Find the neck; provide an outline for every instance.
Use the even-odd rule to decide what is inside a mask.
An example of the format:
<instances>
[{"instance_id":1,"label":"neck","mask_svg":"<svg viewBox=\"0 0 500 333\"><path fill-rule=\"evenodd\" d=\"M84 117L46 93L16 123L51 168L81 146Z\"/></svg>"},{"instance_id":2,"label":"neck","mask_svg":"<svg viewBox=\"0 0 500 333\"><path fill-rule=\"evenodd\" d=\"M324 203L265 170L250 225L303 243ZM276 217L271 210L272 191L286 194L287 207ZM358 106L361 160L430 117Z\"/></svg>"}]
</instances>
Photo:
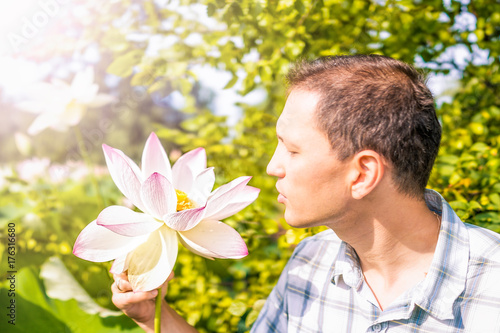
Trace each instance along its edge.
<instances>
[{"instance_id":1,"label":"neck","mask_svg":"<svg viewBox=\"0 0 500 333\"><path fill-rule=\"evenodd\" d=\"M397 296L424 278L429 269L438 239L440 224L440 219L428 209L424 201L399 195L395 195L390 198L385 197L380 200L372 198L360 204L360 208L351 210L358 212L365 212L348 218L349 222L345 223L345 227L337 225L332 227L338 236L353 247L358 255L365 278L379 301L379 305L383 307L380 299L384 297L384 304L389 303ZM385 295L378 298L377 295Z\"/></svg>"}]
</instances>

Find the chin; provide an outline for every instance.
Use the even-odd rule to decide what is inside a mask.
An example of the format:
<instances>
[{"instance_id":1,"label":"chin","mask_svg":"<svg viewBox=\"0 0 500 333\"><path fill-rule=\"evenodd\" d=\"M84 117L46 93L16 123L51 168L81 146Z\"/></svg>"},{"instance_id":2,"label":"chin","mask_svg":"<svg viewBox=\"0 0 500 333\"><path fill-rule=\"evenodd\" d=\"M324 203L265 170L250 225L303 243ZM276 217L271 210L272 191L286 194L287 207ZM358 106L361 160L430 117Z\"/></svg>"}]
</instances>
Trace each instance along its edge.
<instances>
[{"instance_id":1,"label":"chin","mask_svg":"<svg viewBox=\"0 0 500 333\"><path fill-rule=\"evenodd\" d=\"M293 227L298 228L306 228L318 226L320 225L317 221L307 218L299 216L290 212L285 211L284 217L287 224Z\"/></svg>"}]
</instances>

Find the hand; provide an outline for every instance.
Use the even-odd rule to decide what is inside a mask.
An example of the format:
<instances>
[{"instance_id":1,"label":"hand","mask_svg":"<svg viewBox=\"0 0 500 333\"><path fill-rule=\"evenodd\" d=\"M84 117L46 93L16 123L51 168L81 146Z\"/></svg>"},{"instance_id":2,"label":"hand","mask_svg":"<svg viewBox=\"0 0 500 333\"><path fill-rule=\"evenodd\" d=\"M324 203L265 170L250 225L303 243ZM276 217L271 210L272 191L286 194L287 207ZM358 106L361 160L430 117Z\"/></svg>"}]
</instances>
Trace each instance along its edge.
<instances>
[{"instance_id":1,"label":"hand","mask_svg":"<svg viewBox=\"0 0 500 333\"><path fill-rule=\"evenodd\" d=\"M154 290L146 292L133 292L126 273L122 273L113 275L115 282L112 284L111 289L113 294L112 298L112 302L129 317L135 321L140 326L144 329L154 327L155 303L155 298L158 293L158 290ZM173 271L162 286L162 298L164 298L168 289L168 283L174 276Z\"/></svg>"},{"instance_id":2,"label":"hand","mask_svg":"<svg viewBox=\"0 0 500 333\"><path fill-rule=\"evenodd\" d=\"M143 329L147 332L154 332L155 300L158 290L154 290L146 292L133 292L127 276L125 273L114 275L115 282L112 284L111 289L113 293L112 302L128 316L132 319ZM172 333L197 333L194 327L190 326L179 314L168 305L164 299L168 289L168 283L174 276L173 271L161 287L162 294L161 321L161 331Z\"/></svg>"}]
</instances>

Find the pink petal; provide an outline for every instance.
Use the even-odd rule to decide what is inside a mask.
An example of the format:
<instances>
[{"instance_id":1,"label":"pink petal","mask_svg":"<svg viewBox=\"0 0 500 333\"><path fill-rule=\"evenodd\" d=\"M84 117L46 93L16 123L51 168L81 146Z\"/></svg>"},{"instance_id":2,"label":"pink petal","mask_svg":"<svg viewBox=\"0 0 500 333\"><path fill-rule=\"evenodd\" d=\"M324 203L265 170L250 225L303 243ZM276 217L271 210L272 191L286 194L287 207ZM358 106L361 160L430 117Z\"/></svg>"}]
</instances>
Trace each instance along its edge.
<instances>
[{"instance_id":1,"label":"pink petal","mask_svg":"<svg viewBox=\"0 0 500 333\"><path fill-rule=\"evenodd\" d=\"M260 192L260 189L253 187L249 186L245 186L245 188L234 197L230 201L228 204L219 210L213 213L213 215L206 215L205 218L208 219L221 220L233 215L243 209L256 200Z\"/></svg>"},{"instance_id":2,"label":"pink petal","mask_svg":"<svg viewBox=\"0 0 500 333\"><path fill-rule=\"evenodd\" d=\"M131 237L149 234L163 225L163 223L156 220L149 215L132 211L128 208L121 206L109 206L102 211L97 218L97 224L106 228L120 235Z\"/></svg>"},{"instance_id":3,"label":"pink petal","mask_svg":"<svg viewBox=\"0 0 500 333\"><path fill-rule=\"evenodd\" d=\"M206 153L204 148L198 148L193 150L186 153L180 157L172 167L173 181L174 187L188 194L191 190L192 182L196 176L202 172L206 169ZM191 176L191 182L185 184L188 174L186 174L189 169Z\"/></svg>"},{"instance_id":4,"label":"pink petal","mask_svg":"<svg viewBox=\"0 0 500 333\"><path fill-rule=\"evenodd\" d=\"M172 172L169 160L167 155L162 145L155 133L151 133L145 145L142 156L142 167L143 175L145 179L147 178L155 172L159 173L165 177L172 183Z\"/></svg>"},{"instance_id":5,"label":"pink petal","mask_svg":"<svg viewBox=\"0 0 500 333\"><path fill-rule=\"evenodd\" d=\"M155 172L142 184L141 191L141 197L142 201L150 213L156 218L161 220L165 214L176 212L177 202L177 198L175 190L169 181L162 175L156 172Z\"/></svg>"},{"instance_id":6,"label":"pink petal","mask_svg":"<svg viewBox=\"0 0 500 333\"><path fill-rule=\"evenodd\" d=\"M115 259L111 267L110 272L113 274L120 274L127 270L128 266L126 264L126 259L128 254L124 255Z\"/></svg>"},{"instance_id":7,"label":"pink petal","mask_svg":"<svg viewBox=\"0 0 500 333\"><path fill-rule=\"evenodd\" d=\"M240 177L226 184L221 186L214 191L209 197L207 203L207 210L205 215L207 219L212 216L214 216L220 212L245 188L246 184L250 181L251 177L246 176L244 177Z\"/></svg>"},{"instance_id":8,"label":"pink petal","mask_svg":"<svg viewBox=\"0 0 500 333\"><path fill-rule=\"evenodd\" d=\"M165 215L163 218L164 221L167 226L177 231L183 231L191 229L194 227L203 219L205 211L205 207L196 208L184 210L170 214Z\"/></svg>"},{"instance_id":9,"label":"pink petal","mask_svg":"<svg viewBox=\"0 0 500 333\"><path fill-rule=\"evenodd\" d=\"M178 232L182 239L182 243L190 250L198 254L208 258L221 258L238 259L247 255L248 251L245 243L237 231L228 225L219 221L213 220L203 220L194 228L188 231Z\"/></svg>"},{"instance_id":10,"label":"pink petal","mask_svg":"<svg viewBox=\"0 0 500 333\"><path fill-rule=\"evenodd\" d=\"M164 226L152 233L151 233L147 241L138 247L127 256L128 270L128 278L135 292L142 291L147 291L155 289L162 285L171 273L177 257L178 247L176 232Z\"/></svg>"},{"instance_id":11,"label":"pink petal","mask_svg":"<svg viewBox=\"0 0 500 333\"><path fill-rule=\"evenodd\" d=\"M103 262L115 259L133 250L147 239L147 235L132 237L122 236L102 226L97 225L96 221L93 221L82 230L77 239L74 245L73 254L78 257L89 261L98 262Z\"/></svg>"},{"instance_id":12,"label":"pink petal","mask_svg":"<svg viewBox=\"0 0 500 333\"><path fill-rule=\"evenodd\" d=\"M123 194L126 197L137 207L146 213L146 211L141 199L140 192L142 177L140 170L134 162L119 150L103 144L103 149L108 169L112 178L116 185Z\"/></svg>"},{"instance_id":13,"label":"pink petal","mask_svg":"<svg viewBox=\"0 0 500 333\"><path fill-rule=\"evenodd\" d=\"M201 172L196 178L190 192L188 193L188 197L195 202L200 205L205 205L210 194L213 188L215 181L215 175L213 169L215 168L211 167Z\"/></svg>"}]
</instances>

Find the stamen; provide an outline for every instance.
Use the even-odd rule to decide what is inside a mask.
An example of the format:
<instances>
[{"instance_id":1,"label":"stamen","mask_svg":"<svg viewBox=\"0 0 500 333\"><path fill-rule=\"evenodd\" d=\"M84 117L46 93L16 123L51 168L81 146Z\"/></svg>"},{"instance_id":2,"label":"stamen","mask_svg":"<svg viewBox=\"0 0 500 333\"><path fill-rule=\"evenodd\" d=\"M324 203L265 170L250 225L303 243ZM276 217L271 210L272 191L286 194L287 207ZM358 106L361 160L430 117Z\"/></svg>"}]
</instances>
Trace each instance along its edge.
<instances>
[{"instance_id":1,"label":"stamen","mask_svg":"<svg viewBox=\"0 0 500 333\"><path fill-rule=\"evenodd\" d=\"M185 192L178 190L174 190L176 191L177 199L177 211L181 211L183 210L195 208L195 206L194 202L190 200Z\"/></svg>"}]
</instances>

